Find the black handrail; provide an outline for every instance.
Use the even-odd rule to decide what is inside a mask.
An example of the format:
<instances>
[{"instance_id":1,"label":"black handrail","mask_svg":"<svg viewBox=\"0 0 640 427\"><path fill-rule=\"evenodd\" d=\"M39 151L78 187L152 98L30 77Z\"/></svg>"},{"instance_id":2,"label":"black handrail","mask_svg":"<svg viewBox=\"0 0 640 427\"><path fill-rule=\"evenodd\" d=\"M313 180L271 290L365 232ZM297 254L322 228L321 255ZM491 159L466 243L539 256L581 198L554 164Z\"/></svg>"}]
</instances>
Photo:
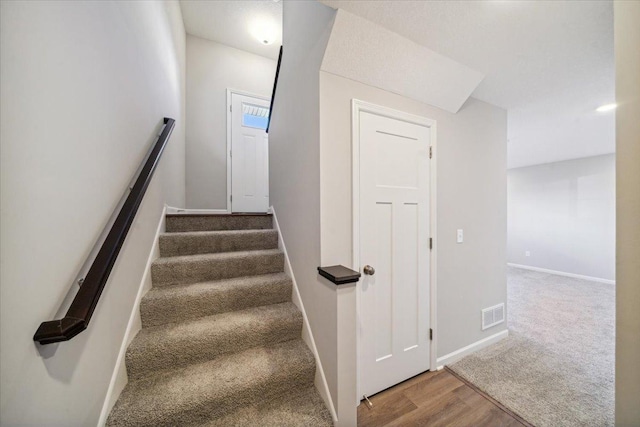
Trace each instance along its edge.
<instances>
[{"instance_id":1,"label":"black handrail","mask_svg":"<svg viewBox=\"0 0 640 427\"><path fill-rule=\"evenodd\" d=\"M283 52L283 46L281 45L279 52L279 54L276 71L275 75L273 88L270 102L269 115L268 121L266 129L266 133L268 133L270 125L273 108L276 91L279 75L282 58Z\"/></svg>"},{"instance_id":2,"label":"black handrail","mask_svg":"<svg viewBox=\"0 0 640 427\"><path fill-rule=\"evenodd\" d=\"M69 340L86 329L96 307L114 264L116 260L154 173L164 149L175 125L175 120L170 118L164 118L164 128L155 144L103 243L88 271L64 318L41 323L33 338L41 344L47 344Z\"/></svg>"}]
</instances>

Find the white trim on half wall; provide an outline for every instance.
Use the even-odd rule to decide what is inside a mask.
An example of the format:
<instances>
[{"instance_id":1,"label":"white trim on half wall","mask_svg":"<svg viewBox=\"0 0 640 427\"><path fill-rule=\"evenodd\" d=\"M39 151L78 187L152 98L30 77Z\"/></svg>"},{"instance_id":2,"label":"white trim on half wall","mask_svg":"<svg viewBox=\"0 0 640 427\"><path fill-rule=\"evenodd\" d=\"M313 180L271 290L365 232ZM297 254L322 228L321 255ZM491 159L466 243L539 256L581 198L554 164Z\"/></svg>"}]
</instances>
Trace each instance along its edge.
<instances>
[{"instance_id":1,"label":"white trim on half wall","mask_svg":"<svg viewBox=\"0 0 640 427\"><path fill-rule=\"evenodd\" d=\"M285 272L291 279L293 283L292 297L292 301L298 308L301 312L303 317L303 323L302 338L312 352L316 361L316 372L314 382L315 386L330 412L334 423L337 423L337 415L323 368L311 329L307 315L301 298L296 280L294 275L276 214L275 210L271 205L270 212L273 216L274 227L277 231L278 235L278 243L279 249L284 253L285 267Z\"/></svg>"},{"instance_id":2,"label":"white trim on half wall","mask_svg":"<svg viewBox=\"0 0 640 427\"><path fill-rule=\"evenodd\" d=\"M125 359L127 348L138 332L142 329L142 325L140 311L140 303L143 296L152 288L151 270L151 266L154 260L160 257L159 242L159 237L165 231L166 215L170 209L166 204L162 211L144 271L134 303L130 314L129 319L114 368L105 398L103 404L98 423L98 427L105 426L108 416L124 388L128 382L128 378Z\"/></svg>"}]
</instances>

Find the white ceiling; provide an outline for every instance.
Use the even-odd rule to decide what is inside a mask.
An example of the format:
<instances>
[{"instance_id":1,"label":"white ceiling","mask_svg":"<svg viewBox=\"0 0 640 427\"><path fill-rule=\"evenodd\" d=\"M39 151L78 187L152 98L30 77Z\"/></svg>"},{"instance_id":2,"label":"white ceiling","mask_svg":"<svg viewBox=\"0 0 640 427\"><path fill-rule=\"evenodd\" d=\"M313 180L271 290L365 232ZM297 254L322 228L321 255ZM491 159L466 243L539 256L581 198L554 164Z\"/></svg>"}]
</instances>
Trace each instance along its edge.
<instances>
[{"instance_id":1,"label":"white ceiling","mask_svg":"<svg viewBox=\"0 0 640 427\"><path fill-rule=\"evenodd\" d=\"M487 75L471 96L508 110L508 166L516 167L615 152L614 113L595 113L595 107L614 101L613 10L611 1L445 1L321 0L325 4L352 12ZM186 31L190 34L275 59L282 40L282 3L271 0L214 1L180 0ZM277 29L277 37L271 45L262 45L250 32L257 22L268 22Z\"/></svg>"},{"instance_id":2,"label":"white ceiling","mask_svg":"<svg viewBox=\"0 0 640 427\"><path fill-rule=\"evenodd\" d=\"M611 1L367 1L322 0L326 5L347 10L385 27L426 47L486 74L485 79L471 96L508 110L508 166L515 167L614 152L614 113L595 113L595 107L614 101L613 8Z\"/></svg>"},{"instance_id":3,"label":"white ceiling","mask_svg":"<svg viewBox=\"0 0 640 427\"><path fill-rule=\"evenodd\" d=\"M452 113L456 114L484 78L484 74L414 42L392 31L350 12L340 9L336 14L320 69L331 73L432 105Z\"/></svg>"},{"instance_id":4,"label":"white ceiling","mask_svg":"<svg viewBox=\"0 0 640 427\"><path fill-rule=\"evenodd\" d=\"M270 0L205 1L201 0L181 0L181 6L186 32L192 35L217 42L273 59L277 59L280 45L282 44L282 3ZM272 27L275 34L275 40L269 45L264 45L251 34L252 29L264 25Z\"/></svg>"}]
</instances>

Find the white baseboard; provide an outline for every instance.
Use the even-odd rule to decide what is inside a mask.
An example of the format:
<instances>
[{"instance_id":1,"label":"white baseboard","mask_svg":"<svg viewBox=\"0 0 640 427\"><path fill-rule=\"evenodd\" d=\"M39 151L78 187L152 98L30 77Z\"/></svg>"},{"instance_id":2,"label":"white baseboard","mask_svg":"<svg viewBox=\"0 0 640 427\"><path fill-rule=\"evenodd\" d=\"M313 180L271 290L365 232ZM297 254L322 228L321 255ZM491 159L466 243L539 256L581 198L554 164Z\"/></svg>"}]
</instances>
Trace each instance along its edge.
<instances>
[{"instance_id":1,"label":"white baseboard","mask_svg":"<svg viewBox=\"0 0 640 427\"><path fill-rule=\"evenodd\" d=\"M441 357L437 359L437 370L441 369L444 365L448 365L468 355L488 346L497 342L507 337L508 335L508 330L504 330L502 331L473 343Z\"/></svg>"},{"instance_id":2,"label":"white baseboard","mask_svg":"<svg viewBox=\"0 0 640 427\"><path fill-rule=\"evenodd\" d=\"M171 207L167 206L166 211L167 214L228 214L232 211L225 209L191 209Z\"/></svg>"},{"instance_id":3,"label":"white baseboard","mask_svg":"<svg viewBox=\"0 0 640 427\"><path fill-rule=\"evenodd\" d=\"M278 233L278 241L279 249L283 252L285 260L285 272L291 279L293 283L292 301L301 311L303 318L303 330L302 337L305 342L312 352L316 361L317 368L314 382L318 391L328 408L335 424L337 421L337 414L331 396L326 378L313 336L303 302L302 302L298 287L290 262L275 210L272 206L270 210L273 216L274 226Z\"/></svg>"},{"instance_id":4,"label":"white baseboard","mask_svg":"<svg viewBox=\"0 0 640 427\"><path fill-rule=\"evenodd\" d=\"M125 357L126 351L130 343L136 335L141 329L141 321L139 308L140 302L145 293L151 288L151 278L150 274L152 262L159 257L159 235L165 231L165 220L166 214L169 208L165 205L162 211L161 217L155 234L153 244L145 268L136 298L130 316L111 379L105 398L98 422L98 427L103 427L111 410L115 404L120 394L128 382L128 378L126 370Z\"/></svg>"},{"instance_id":5,"label":"white baseboard","mask_svg":"<svg viewBox=\"0 0 640 427\"><path fill-rule=\"evenodd\" d=\"M615 280L613 280L595 277L571 273L548 269L543 268L524 265L511 263L507 263L508 266L518 268L534 271L557 275L574 278L615 285Z\"/></svg>"}]
</instances>

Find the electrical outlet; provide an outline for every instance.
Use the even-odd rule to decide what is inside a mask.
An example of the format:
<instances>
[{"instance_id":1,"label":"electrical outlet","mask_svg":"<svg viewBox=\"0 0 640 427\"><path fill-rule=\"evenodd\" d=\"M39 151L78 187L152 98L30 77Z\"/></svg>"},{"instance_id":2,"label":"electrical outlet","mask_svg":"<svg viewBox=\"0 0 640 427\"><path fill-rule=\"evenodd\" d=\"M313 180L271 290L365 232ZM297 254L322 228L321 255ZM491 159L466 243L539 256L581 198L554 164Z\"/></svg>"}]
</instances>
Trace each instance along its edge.
<instances>
[{"instance_id":1,"label":"electrical outlet","mask_svg":"<svg viewBox=\"0 0 640 427\"><path fill-rule=\"evenodd\" d=\"M526 257L530 257L530 251L525 251L525 255Z\"/></svg>"},{"instance_id":2,"label":"electrical outlet","mask_svg":"<svg viewBox=\"0 0 640 427\"><path fill-rule=\"evenodd\" d=\"M463 229L457 229L457 243L463 243L464 239Z\"/></svg>"}]
</instances>

